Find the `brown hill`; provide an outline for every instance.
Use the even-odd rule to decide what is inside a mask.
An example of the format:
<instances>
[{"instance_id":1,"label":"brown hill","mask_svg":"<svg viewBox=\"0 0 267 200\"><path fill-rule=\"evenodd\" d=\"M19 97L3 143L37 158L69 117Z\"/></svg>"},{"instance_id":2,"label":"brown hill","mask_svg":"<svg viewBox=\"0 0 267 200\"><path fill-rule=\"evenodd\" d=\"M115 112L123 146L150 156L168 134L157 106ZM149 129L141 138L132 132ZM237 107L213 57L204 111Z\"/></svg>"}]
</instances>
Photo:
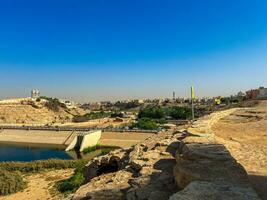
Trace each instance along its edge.
<instances>
[{"instance_id":1,"label":"brown hill","mask_svg":"<svg viewBox=\"0 0 267 200\"><path fill-rule=\"evenodd\" d=\"M37 101L22 101L18 103L0 104L0 124L39 124L41 125L55 123L59 123L70 122L74 115L81 115L85 113L83 109L77 108L73 109L69 109L65 107L60 106L55 110L51 109L51 107L47 106L47 101L35 102Z\"/></svg>"}]
</instances>

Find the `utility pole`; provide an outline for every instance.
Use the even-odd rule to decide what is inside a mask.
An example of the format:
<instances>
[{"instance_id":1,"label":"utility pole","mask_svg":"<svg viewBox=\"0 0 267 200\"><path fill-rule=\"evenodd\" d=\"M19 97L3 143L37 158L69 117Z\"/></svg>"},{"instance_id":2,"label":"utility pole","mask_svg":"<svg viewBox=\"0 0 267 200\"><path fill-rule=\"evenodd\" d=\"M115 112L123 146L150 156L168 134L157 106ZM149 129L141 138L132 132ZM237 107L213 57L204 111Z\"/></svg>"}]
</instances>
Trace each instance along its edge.
<instances>
[{"instance_id":1,"label":"utility pole","mask_svg":"<svg viewBox=\"0 0 267 200\"><path fill-rule=\"evenodd\" d=\"M195 118L194 113L194 103L195 95L194 86L191 86L191 102L192 116L192 121L194 121L194 116Z\"/></svg>"}]
</instances>

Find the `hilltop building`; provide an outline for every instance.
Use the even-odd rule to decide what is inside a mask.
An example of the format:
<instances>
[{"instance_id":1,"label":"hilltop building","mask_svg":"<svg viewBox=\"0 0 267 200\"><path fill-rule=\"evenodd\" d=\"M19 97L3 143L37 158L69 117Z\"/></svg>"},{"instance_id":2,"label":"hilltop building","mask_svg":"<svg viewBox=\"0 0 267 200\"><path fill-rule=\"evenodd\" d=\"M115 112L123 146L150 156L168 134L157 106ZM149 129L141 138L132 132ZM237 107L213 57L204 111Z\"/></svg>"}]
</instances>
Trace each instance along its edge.
<instances>
[{"instance_id":1,"label":"hilltop building","mask_svg":"<svg viewBox=\"0 0 267 200\"><path fill-rule=\"evenodd\" d=\"M62 99L59 99L59 102L65 104L65 106L69 109L73 109L77 108L77 104L73 101L66 100Z\"/></svg>"},{"instance_id":2,"label":"hilltop building","mask_svg":"<svg viewBox=\"0 0 267 200\"><path fill-rule=\"evenodd\" d=\"M40 97L40 93L39 90L33 89L31 92L31 98L36 99Z\"/></svg>"},{"instance_id":3,"label":"hilltop building","mask_svg":"<svg viewBox=\"0 0 267 200\"><path fill-rule=\"evenodd\" d=\"M267 99L267 88L261 87L258 88L260 89L253 89L246 92L246 95L247 99Z\"/></svg>"},{"instance_id":4,"label":"hilltop building","mask_svg":"<svg viewBox=\"0 0 267 200\"><path fill-rule=\"evenodd\" d=\"M261 87L260 86L259 91L258 98L263 99L267 99L267 88Z\"/></svg>"}]
</instances>

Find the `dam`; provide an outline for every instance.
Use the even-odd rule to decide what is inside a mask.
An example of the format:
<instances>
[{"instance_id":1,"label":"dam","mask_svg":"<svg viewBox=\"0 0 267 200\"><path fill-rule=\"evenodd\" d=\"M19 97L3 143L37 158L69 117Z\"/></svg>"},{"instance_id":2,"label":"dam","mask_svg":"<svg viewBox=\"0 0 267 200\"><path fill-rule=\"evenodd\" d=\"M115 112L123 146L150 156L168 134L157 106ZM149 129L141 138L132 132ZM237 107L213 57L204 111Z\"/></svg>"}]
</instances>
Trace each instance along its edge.
<instances>
[{"instance_id":1,"label":"dam","mask_svg":"<svg viewBox=\"0 0 267 200\"><path fill-rule=\"evenodd\" d=\"M122 148L127 148L140 142L150 137L156 133L142 132L133 131L135 132L126 131L128 132L104 131L99 130L83 131L71 131L63 130L59 131L49 130L38 130L26 129L28 130L20 129L0 129L0 143L5 144L11 143L24 144L34 144L38 146L45 145L57 145L65 148L66 152L73 149L78 149L81 153L85 148L99 144L103 146L114 146Z\"/></svg>"}]
</instances>

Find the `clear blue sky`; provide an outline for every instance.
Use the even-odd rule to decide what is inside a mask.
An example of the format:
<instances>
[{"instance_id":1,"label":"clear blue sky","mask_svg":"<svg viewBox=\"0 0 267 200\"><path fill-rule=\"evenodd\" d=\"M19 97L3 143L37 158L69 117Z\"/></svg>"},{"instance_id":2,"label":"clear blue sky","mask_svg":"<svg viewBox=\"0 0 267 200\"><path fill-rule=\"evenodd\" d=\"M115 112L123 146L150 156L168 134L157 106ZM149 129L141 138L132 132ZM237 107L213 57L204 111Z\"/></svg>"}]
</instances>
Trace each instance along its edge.
<instances>
[{"instance_id":1,"label":"clear blue sky","mask_svg":"<svg viewBox=\"0 0 267 200\"><path fill-rule=\"evenodd\" d=\"M0 98L28 96L31 89L36 88L40 90L43 95L72 99L78 101L114 100L130 98L171 97L172 91L176 91L177 96L189 96L189 86L195 84L197 96L206 96L227 95L258 86L267 86L267 0L162 0L38 0L9 0L0 2Z\"/></svg>"}]
</instances>

